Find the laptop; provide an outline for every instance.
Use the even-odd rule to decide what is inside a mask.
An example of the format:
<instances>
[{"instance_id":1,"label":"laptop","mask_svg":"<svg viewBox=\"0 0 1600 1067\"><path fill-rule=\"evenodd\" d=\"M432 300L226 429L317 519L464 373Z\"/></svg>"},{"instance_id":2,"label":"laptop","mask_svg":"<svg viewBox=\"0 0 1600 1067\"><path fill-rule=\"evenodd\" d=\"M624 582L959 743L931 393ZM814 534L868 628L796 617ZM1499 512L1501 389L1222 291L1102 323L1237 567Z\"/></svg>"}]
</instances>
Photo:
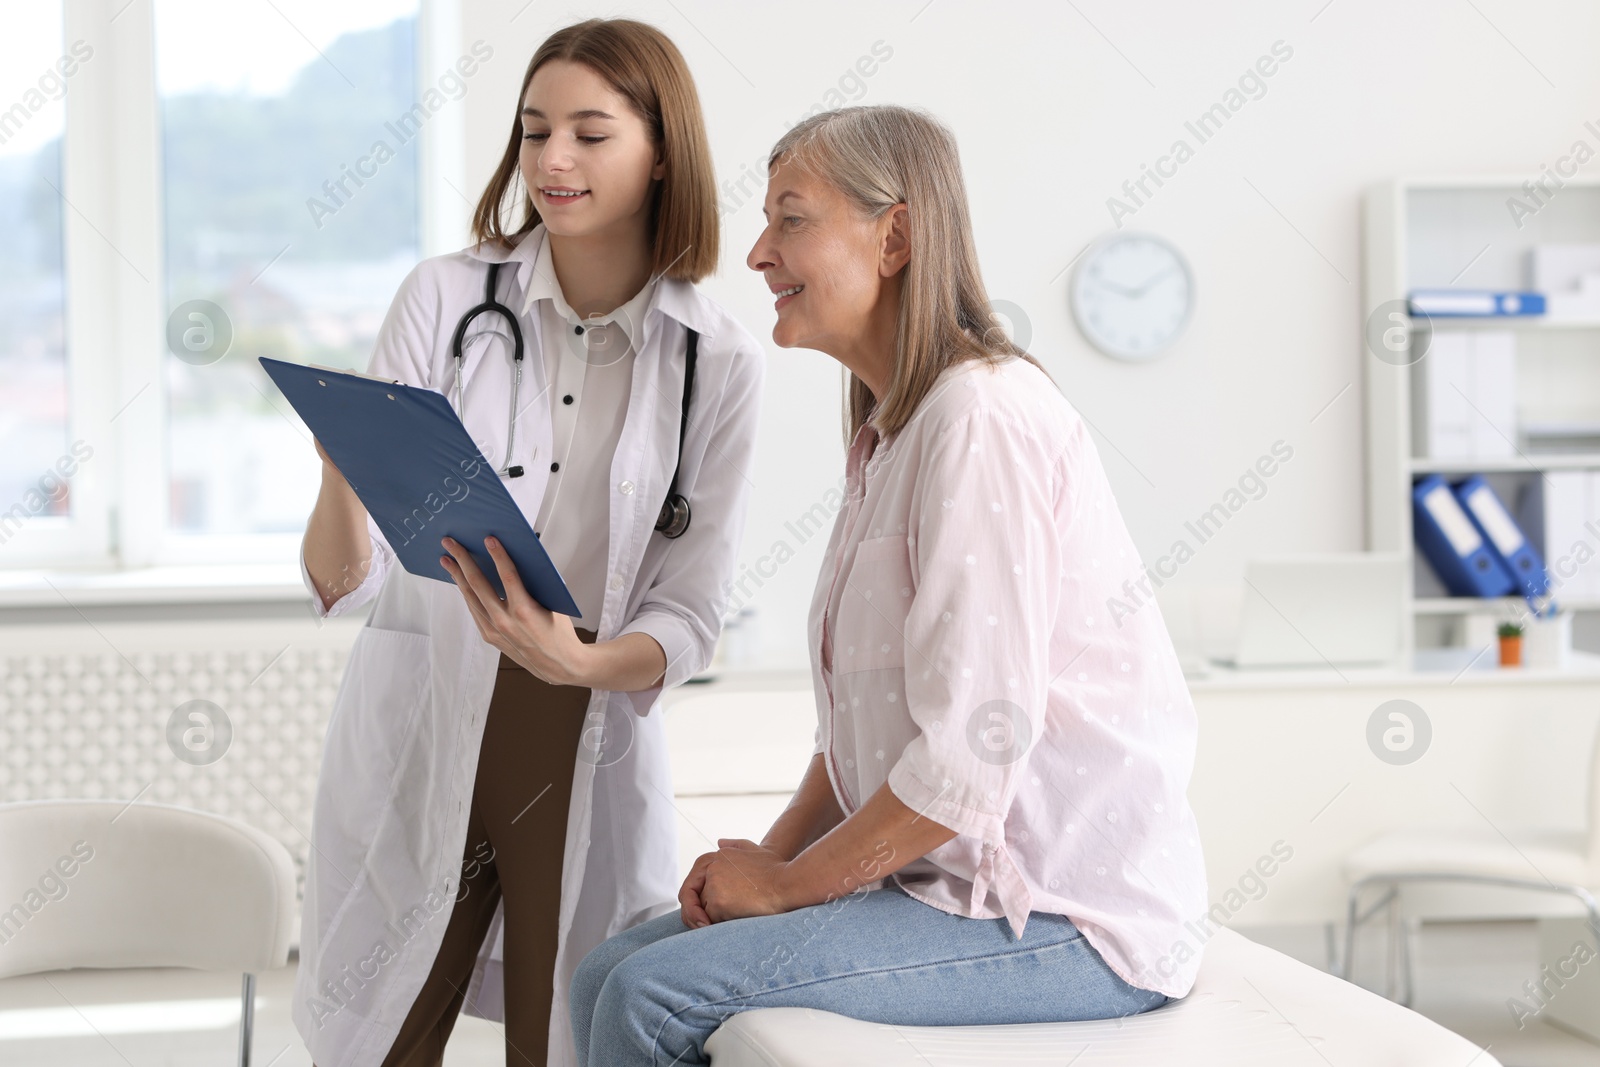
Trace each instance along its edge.
<instances>
[{"instance_id":1,"label":"laptop","mask_svg":"<svg viewBox=\"0 0 1600 1067\"><path fill-rule=\"evenodd\" d=\"M1403 553L1318 553L1258 558L1247 561L1239 641L1235 655L1215 658L1217 664L1238 669L1361 666L1397 666L1400 658L1404 582L1408 580L1408 561Z\"/></svg>"}]
</instances>

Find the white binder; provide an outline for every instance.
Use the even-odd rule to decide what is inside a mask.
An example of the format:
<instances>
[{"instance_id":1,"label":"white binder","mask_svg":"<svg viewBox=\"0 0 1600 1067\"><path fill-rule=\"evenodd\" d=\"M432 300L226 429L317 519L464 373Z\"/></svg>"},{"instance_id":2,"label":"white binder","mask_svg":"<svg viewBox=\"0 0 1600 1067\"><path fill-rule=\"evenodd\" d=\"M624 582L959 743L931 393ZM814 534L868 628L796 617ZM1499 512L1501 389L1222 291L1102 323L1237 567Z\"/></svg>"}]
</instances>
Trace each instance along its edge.
<instances>
[{"instance_id":1,"label":"white binder","mask_svg":"<svg viewBox=\"0 0 1600 1067\"><path fill-rule=\"evenodd\" d=\"M1426 458L1452 460L1487 460L1516 456L1516 335L1510 330L1435 329L1427 355L1417 364L1413 390L1415 453Z\"/></svg>"}]
</instances>

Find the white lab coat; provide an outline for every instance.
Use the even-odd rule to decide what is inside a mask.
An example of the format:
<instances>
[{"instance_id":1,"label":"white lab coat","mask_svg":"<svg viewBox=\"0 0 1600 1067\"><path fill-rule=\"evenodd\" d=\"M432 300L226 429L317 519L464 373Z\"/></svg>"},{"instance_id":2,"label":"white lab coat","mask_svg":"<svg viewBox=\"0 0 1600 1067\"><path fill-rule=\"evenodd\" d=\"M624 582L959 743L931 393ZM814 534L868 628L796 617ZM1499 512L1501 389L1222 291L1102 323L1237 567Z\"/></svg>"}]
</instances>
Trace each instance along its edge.
<instances>
[{"instance_id":1,"label":"white lab coat","mask_svg":"<svg viewBox=\"0 0 1600 1067\"><path fill-rule=\"evenodd\" d=\"M406 573L370 519L374 561L367 577L328 612L337 615L377 598L352 650L329 724L314 809L293 1017L318 1067L365 1067L380 1064L432 966L458 890L479 746L501 654L480 637L455 585ZM719 632L743 527L764 370L763 350L749 332L689 283L662 278L645 318L635 360L630 404L611 468L608 572L597 641L641 631L658 640L669 659L663 688L679 684L708 665ZM603 939L677 907L676 823L658 688L634 693L592 692L568 806L548 1061L553 1067L578 1067L569 1023L568 988L578 962ZM502 259L499 300L520 310L539 236L535 230L512 251L468 250L423 261L406 278L386 315L368 371L456 396L450 336L463 312L482 300L488 260ZM502 464L510 399L511 348L500 317L485 314L470 329L464 375L466 426L492 464ZM548 478L552 435L538 315L518 316L527 344L513 457L528 473L504 482L526 516L536 516ZM679 488L692 502L692 523L683 537L669 541L653 529L677 456L687 326L701 333ZM465 1011L496 1020L504 1018L500 961L501 907L466 989Z\"/></svg>"}]
</instances>

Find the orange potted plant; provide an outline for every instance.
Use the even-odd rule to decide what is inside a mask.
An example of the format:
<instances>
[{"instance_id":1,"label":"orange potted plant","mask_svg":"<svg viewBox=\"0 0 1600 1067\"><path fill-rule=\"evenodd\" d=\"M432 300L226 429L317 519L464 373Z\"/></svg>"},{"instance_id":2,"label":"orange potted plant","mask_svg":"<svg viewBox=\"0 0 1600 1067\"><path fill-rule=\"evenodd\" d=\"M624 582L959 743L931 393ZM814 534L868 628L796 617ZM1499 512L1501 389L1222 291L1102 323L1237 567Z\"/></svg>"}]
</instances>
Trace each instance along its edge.
<instances>
[{"instance_id":1,"label":"orange potted plant","mask_svg":"<svg viewBox=\"0 0 1600 1067\"><path fill-rule=\"evenodd\" d=\"M1504 622L1499 625L1497 630L1499 641L1499 662L1502 667L1521 666L1522 660L1523 628L1518 622Z\"/></svg>"}]
</instances>

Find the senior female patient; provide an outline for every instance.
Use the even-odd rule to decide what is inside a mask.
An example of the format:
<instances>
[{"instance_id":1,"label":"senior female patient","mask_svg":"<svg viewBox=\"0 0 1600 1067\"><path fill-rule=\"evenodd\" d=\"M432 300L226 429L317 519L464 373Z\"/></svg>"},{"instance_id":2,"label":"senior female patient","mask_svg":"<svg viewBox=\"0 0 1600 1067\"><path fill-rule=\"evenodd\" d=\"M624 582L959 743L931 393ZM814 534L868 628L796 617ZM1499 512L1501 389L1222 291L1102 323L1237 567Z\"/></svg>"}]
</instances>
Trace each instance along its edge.
<instances>
[{"instance_id":1,"label":"senior female patient","mask_svg":"<svg viewBox=\"0 0 1600 1067\"><path fill-rule=\"evenodd\" d=\"M705 1064L704 1041L734 1012L799 1005L894 1025L949 1025L1081 1020L1141 1013L1190 991L1201 947L1186 921L1205 912L1203 861L1186 792L1196 737L1194 710L1156 604L1130 609L1125 584L1142 582L1141 566L1084 421L1035 360L998 330L980 278L954 139L933 119L900 107L856 107L819 115L790 130L770 154L765 228L747 259L777 296L776 344L827 352L849 370L846 502L835 523L810 613L810 647L819 718L816 748L799 790L761 843L725 839L696 861L680 892L681 908L613 936L579 964L570 1002L579 1055L588 1065Z\"/></svg>"}]
</instances>

